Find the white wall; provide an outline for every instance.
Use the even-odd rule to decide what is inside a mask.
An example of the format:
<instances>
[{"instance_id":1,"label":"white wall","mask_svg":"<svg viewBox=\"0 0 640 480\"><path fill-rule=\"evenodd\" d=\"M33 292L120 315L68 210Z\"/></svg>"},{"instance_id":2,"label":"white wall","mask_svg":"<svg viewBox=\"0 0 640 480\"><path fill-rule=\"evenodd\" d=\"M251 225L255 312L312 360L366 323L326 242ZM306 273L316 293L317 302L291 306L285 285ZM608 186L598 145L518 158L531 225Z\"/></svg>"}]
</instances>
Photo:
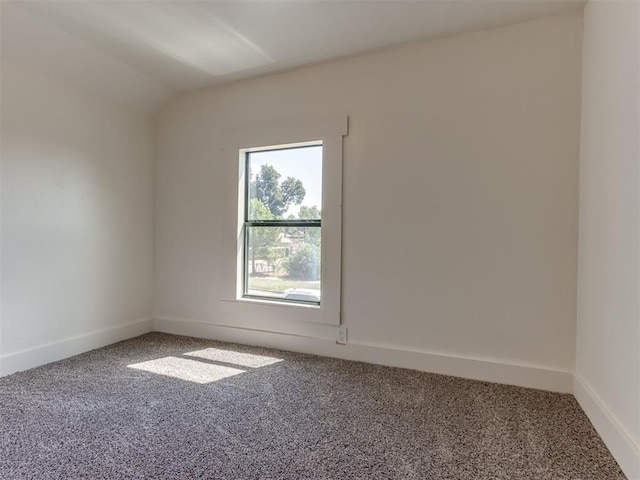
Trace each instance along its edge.
<instances>
[{"instance_id":1,"label":"white wall","mask_svg":"<svg viewBox=\"0 0 640 480\"><path fill-rule=\"evenodd\" d=\"M580 172L580 204L576 391L576 396L629 478L640 479L640 208L640 8L639 2L591 1L585 9L582 129Z\"/></svg>"},{"instance_id":2,"label":"white wall","mask_svg":"<svg viewBox=\"0 0 640 480\"><path fill-rule=\"evenodd\" d=\"M1 172L2 176L1 218L2 248L2 304L0 356L0 375L41 364L149 330L151 309L153 212L152 127L151 120L69 86L49 79L34 71L27 70L4 56L2 62Z\"/></svg>"},{"instance_id":3,"label":"white wall","mask_svg":"<svg viewBox=\"0 0 640 480\"><path fill-rule=\"evenodd\" d=\"M418 43L183 95L161 114L158 122L155 329L203 335L394 364L473 377L569 391L574 366L582 13L574 13L423 43ZM266 323L259 318L234 315L221 308L218 295L228 279L218 267L229 252L222 250L220 223L232 206L222 192L235 177L236 162L223 162L221 129L279 119L329 116L348 113L351 133L345 138L343 234L343 321L349 330L349 346L335 347L335 329L326 326L280 322ZM272 331L296 336L271 335Z\"/></svg>"}]
</instances>

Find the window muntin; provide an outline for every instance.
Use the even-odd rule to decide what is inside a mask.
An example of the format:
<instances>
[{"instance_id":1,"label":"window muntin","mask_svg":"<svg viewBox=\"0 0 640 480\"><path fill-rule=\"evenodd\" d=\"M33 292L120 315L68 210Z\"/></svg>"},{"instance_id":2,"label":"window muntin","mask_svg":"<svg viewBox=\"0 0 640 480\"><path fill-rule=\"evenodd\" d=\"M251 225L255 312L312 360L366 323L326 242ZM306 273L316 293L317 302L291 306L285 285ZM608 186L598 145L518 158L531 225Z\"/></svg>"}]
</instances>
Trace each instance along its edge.
<instances>
[{"instance_id":1,"label":"window muntin","mask_svg":"<svg viewBox=\"0 0 640 480\"><path fill-rule=\"evenodd\" d=\"M244 241L242 297L283 302L320 305L321 295L322 190L323 150L322 141L302 144L246 150L244 154L245 169L243 237Z\"/></svg>"}]
</instances>

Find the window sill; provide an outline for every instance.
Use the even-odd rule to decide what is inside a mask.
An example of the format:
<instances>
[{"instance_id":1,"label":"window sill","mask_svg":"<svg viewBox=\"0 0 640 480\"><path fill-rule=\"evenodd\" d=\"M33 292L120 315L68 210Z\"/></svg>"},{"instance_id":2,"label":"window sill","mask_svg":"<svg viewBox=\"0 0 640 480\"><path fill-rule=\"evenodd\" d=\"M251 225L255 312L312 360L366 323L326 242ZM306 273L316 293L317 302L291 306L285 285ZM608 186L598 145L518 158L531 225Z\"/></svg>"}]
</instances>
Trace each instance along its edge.
<instances>
[{"instance_id":1,"label":"window sill","mask_svg":"<svg viewBox=\"0 0 640 480\"><path fill-rule=\"evenodd\" d=\"M340 325L340 312L328 310L326 305L298 304L257 299L237 298L226 298L220 299L220 308L221 312L246 318L252 318L260 322L281 321L301 322L336 325Z\"/></svg>"},{"instance_id":2,"label":"window sill","mask_svg":"<svg viewBox=\"0 0 640 480\"><path fill-rule=\"evenodd\" d=\"M231 300L221 300L224 302L234 302L265 306L280 307L299 309L299 308L308 309L314 309L319 310L321 306L318 304L310 304L289 302L257 298L249 298L241 297Z\"/></svg>"}]
</instances>

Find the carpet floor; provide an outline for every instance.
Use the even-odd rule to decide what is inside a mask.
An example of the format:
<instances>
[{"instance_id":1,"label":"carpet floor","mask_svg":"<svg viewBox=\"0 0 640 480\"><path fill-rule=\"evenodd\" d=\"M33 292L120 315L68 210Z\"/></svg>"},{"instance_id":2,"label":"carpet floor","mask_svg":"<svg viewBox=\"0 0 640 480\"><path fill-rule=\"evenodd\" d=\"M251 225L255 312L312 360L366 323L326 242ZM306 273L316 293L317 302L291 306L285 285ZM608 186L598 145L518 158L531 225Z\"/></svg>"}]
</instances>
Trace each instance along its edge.
<instances>
[{"instance_id":1,"label":"carpet floor","mask_svg":"<svg viewBox=\"0 0 640 480\"><path fill-rule=\"evenodd\" d=\"M571 395L494 384L408 370L157 333L153 333L0 379L0 479L424 479L507 479L592 480L624 479L624 475Z\"/></svg>"}]
</instances>

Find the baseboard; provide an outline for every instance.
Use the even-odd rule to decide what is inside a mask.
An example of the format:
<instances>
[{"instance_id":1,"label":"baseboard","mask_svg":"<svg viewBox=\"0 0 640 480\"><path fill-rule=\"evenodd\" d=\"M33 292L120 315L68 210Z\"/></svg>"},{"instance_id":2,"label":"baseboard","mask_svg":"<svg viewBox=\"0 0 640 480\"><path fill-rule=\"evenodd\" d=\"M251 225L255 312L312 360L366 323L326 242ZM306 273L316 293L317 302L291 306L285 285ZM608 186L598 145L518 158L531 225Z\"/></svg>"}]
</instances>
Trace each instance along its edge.
<instances>
[{"instance_id":1,"label":"baseboard","mask_svg":"<svg viewBox=\"0 0 640 480\"><path fill-rule=\"evenodd\" d=\"M573 383L572 373L552 370L530 366L516 365L478 359L413 350L390 345L379 345L350 342L346 345L338 345L333 341L325 339L218 325L200 321L164 318L153 319L153 330L168 333L230 342L298 352L411 369L472 379L566 393L572 393Z\"/></svg>"},{"instance_id":2,"label":"baseboard","mask_svg":"<svg viewBox=\"0 0 640 480\"><path fill-rule=\"evenodd\" d=\"M640 446L632 438L623 425L584 379L577 374L574 377L574 396L590 420L596 430L629 480L640 480Z\"/></svg>"},{"instance_id":3,"label":"baseboard","mask_svg":"<svg viewBox=\"0 0 640 480\"><path fill-rule=\"evenodd\" d=\"M63 359L117 342L131 338L150 332L152 324L151 319L142 319L133 322L72 337L16 352L0 356L0 377Z\"/></svg>"}]
</instances>

